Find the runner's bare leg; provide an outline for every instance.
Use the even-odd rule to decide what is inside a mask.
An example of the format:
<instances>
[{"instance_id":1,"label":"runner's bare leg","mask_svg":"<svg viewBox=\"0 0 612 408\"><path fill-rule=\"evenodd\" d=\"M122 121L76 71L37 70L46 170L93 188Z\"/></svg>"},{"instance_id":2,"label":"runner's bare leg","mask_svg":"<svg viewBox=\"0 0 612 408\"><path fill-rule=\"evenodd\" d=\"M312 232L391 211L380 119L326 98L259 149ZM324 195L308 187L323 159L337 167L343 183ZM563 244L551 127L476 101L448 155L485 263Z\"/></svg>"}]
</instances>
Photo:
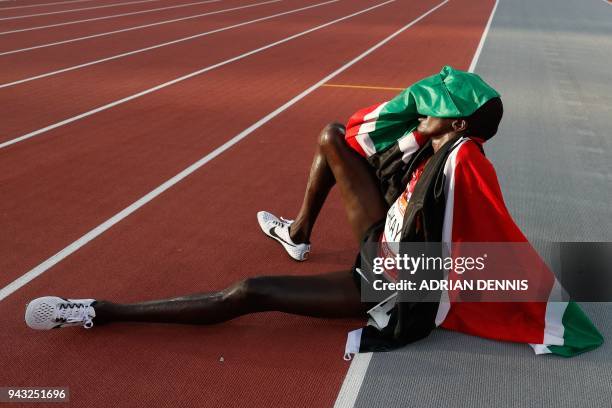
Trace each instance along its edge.
<instances>
[{"instance_id":1,"label":"runner's bare leg","mask_svg":"<svg viewBox=\"0 0 612 408\"><path fill-rule=\"evenodd\" d=\"M276 311L309 316L334 318L349 317L363 317L367 307L361 301L359 292L349 270L318 275L304 276L267 276L248 278L218 292L197 294L168 299L132 304L119 304L101 300L95 304L96 316L95 320L98 324L116 321L129 321L198 324L211 324L223 322L249 313ZM324 202L333 186L338 185L345 207L346 213L356 239L360 240L367 229L385 216L388 208L379 189L377 180L367 162L347 145L344 139L345 128L339 124L330 124L324 128L320 135L302 206L291 229L292 239L296 242L308 242L313 226Z\"/></svg>"},{"instance_id":2,"label":"runner's bare leg","mask_svg":"<svg viewBox=\"0 0 612 408\"><path fill-rule=\"evenodd\" d=\"M334 123L326 126L319 136L319 141L312 164L302 205L294 222L290 228L291 239L295 242L309 242L312 231L319 213L332 187L337 184L342 197L349 223L357 240L361 240L366 230L374 223L385 217L388 207L381 193L378 182L372 169L365 159L348 146L344 139L345 129L341 124Z\"/></svg>"},{"instance_id":3,"label":"runner's bare leg","mask_svg":"<svg viewBox=\"0 0 612 408\"><path fill-rule=\"evenodd\" d=\"M219 292L205 293L133 304L119 304L106 301L99 301L94 304L96 315L94 322L98 324L123 321L166 323L196 324L200 325L220 323L250 313L277 311L300 315L325 318L364 317L367 305L361 302L359 293L349 271L342 271L317 275L303 276L266 276L247 278Z\"/></svg>"}]
</instances>

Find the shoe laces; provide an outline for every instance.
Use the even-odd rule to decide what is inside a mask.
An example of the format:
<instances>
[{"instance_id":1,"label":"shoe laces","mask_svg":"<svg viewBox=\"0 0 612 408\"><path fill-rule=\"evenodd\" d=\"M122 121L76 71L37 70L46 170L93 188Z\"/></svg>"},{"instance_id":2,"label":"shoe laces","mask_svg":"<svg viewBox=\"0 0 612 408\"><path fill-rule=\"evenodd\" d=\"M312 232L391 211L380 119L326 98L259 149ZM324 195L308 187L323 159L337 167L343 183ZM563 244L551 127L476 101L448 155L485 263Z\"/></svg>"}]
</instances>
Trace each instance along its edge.
<instances>
[{"instance_id":1,"label":"shoe laces","mask_svg":"<svg viewBox=\"0 0 612 408\"><path fill-rule=\"evenodd\" d=\"M279 227L287 227L293 223L294 221L295 220L286 219L282 217L280 217L280 221L278 220L271 220L271 222L275 225Z\"/></svg>"},{"instance_id":2,"label":"shoe laces","mask_svg":"<svg viewBox=\"0 0 612 408\"><path fill-rule=\"evenodd\" d=\"M90 312L92 308L91 306L83 303L71 302L61 303L56 308L53 318L54 321L60 323L83 323L84 328L88 329L93 327L93 320Z\"/></svg>"}]
</instances>

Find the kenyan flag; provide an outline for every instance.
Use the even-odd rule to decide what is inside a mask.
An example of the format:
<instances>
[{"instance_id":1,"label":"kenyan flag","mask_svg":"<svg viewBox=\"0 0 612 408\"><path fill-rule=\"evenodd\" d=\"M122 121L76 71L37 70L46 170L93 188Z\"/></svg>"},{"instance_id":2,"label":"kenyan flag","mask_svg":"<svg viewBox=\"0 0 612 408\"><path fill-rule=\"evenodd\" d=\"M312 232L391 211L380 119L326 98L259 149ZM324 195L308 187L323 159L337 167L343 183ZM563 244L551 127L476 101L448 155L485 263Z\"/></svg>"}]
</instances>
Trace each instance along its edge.
<instances>
[{"instance_id":1,"label":"kenyan flag","mask_svg":"<svg viewBox=\"0 0 612 408\"><path fill-rule=\"evenodd\" d=\"M551 353L567 357L597 348L603 343L603 337L574 301L561 301L562 288L549 268L537 268L525 269L529 279L542 283L546 301L504 302L455 302L452 293L444 292L438 306L435 325L447 329L497 340L526 343L531 345L536 354ZM447 66L441 72L416 83L389 101L360 110L351 117L347 125L346 140L351 147L365 157L376 155L396 144L402 153L401 160L407 162L427 141L415 130L420 116L450 117L468 117L491 98L500 97L498 93L475 74L459 71ZM527 239L515 223L505 205L494 168L481 151L480 142L470 137L462 137L455 145L444 166L444 188L445 204L442 239L455 256L453 245L460 243L528 243ZM391 349L402 345L386 337L394 332L376 324L376 318L372 315L370 326L348 333L346 353ZM533 266L543 263L536 252L531 246Z\"/></svg>"},{"instance_id":2,"label":"kenyan flag","mask_svg":"<svg viewBox=\"0 0 612 408\"><path fill-rule=\"evenodd\" d=\"M456 70L446 65L440 73L424 79L414 84L399 94L390 101L378 104L359 110L349 119L345 138L348 144L365 157L383 151L414 130L418 124L418 118L422 116L429 116L453 118L469 116L490 99L500 95L477 75Z\"/></svg>"},{"instance_id":3,"label":"kenyan flag","mask_svg":"<svg viewBox=\"0 0 612 408\"><path fill-rule=\"evenodd\" d=\"M536 354L543 354L550 353L568 357L599 347L603 342L603 337L594 326L589 319L575 302L572 301L568 302L551 302L547 303L545 323L544 336L542 344L530 344L533 348Z\"/></svg>"}]
</instances>

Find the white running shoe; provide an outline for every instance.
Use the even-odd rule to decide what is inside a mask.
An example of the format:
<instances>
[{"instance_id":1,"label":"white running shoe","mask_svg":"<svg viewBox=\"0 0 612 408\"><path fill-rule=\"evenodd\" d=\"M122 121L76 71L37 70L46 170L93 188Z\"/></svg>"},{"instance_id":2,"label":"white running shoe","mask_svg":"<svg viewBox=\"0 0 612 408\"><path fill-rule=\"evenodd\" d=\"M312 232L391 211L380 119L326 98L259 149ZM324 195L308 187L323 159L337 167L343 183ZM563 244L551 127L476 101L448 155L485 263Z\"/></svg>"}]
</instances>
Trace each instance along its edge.
<instances>
[{"instance_id":1,"label":"white running shoe","mask_svg":"<svg viewBox=\"0 0 612 408\"><path fill-rule=\"evenodd\" d=\"M96 315L92 303L96 300L92 299L65 299L53 296L48 296L32 300L27 306L25 314L25 321L30 328L38 330L47 330L64 327L75 326L82 326L87 329L93 327L93 319Z\"/></svg>"},{"instance_id":2,"label":"white running shoe","mask_svg":"<svg viewBox=\"0 0 612 408\"><path fill-rule=\"evenodd\" d=\"M289 232L289 227L293 222L293 220L288 220L283 218L279 218L268 212L264 211L257 212L257 218L262 231L268 236L279 242L293 259L299 261L303 261L307 259L310 251L310 244L304 243L297 244L292 241Z\"/></svg>"}]
</instances>

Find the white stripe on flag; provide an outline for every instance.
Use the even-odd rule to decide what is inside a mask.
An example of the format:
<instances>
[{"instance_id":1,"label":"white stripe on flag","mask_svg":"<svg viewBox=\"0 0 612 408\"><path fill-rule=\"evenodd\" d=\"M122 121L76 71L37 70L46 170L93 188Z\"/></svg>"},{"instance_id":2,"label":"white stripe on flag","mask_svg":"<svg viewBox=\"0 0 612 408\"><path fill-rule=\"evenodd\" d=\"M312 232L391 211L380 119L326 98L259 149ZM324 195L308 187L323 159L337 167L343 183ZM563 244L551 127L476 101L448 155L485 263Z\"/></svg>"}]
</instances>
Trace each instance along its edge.
<instances>
[{"instance_id":1,"label":"white stripe on flag","mask_svg":"<svg viewBox=\"0 0 612 408\"><path fill-rule=\"evenodd\" d=\"M377 119L381 112L388 102L383 102L375 109L364 116L364 122Z\"/></svg>"},{"instance_id":2,"label":"white stripe on flag","mask_svg":"<svg viewBox=\"0 0 612 408\"><path fill-rule=\"evenodd\" d=\"M369 133L364 133L366 134L358 134L355 138L355 139L359 144L362 148L368 157L376 153L376 150L374 144L369 135Z\"/></svg>"},{"instance_id":3,"label":"white stripe on flag","mask_svg":"<svg viewBox=\"0 0 612 408\"><path fill-rule=\"evenodd\" d=\"M369 133L373 132L376 128L376 120L382 110L388 102L382 103L375 109L364 116L363 123L360 127L356 136L355 139L359 144L368 157L377 152L372 140Z\"/></svg>"},{"instance_id":4,"label":"white stripe on flag","mask_svg":"<svg viewBox=\"0 0 612 408\"><path fill-rule=\"evenodd\" d=\"M556 345L560 346L564 345L564 333L565 329L562 322L563 316L568 306L568 302L562 301L563 295L563 289L556 278L550 293L546 308L543 339L542 344L529 344L533 349L536 355L552 353L548 347L550 345Z\"/></svg>"},{"instance_id":5,"label":"white stripe on flag","mask_svg":"<svg viewBox=\"0 0 612 408\"><path fill-rule=\"evenodd\" d=\"M452 252L452 231L453 221L454 199L455 174L456 166L456 158L462 144L468 140L468 138L462 138L455 143L455 147L446 161L444 170L445 180L445 191L446 203L443 226L442 237L444 251L448 251L448 253L443 253L443 256L451 256ZM451 306L449 300L448 293L445 289L442 293L435 320L435 325L440 326L447 316ZM445 279L448 275L448 271L445 271Z\"/></svg>"},{"instance_id":6,"label":"white stripe on flag","mask_svg":"<svg viewBox=\"0 0 612 408\"><path fill-rule=\"evenodd\" d=\"M376 122L374 121L370 121L372 122L365 122L361 124L359 129L358 134L367 134L375 130L376 126Z\"/></svg>"},{"instance_id":7,"label":"white stripe on flag","mask_svg":"<svg viewBox=\"0 0 612 408\"><path fill-rule=\"evenodd\" d=\"M398 145L399 149L403 152L402 159L406 164L412 156L420 147L414 135L414 132L410 132L409 134L405 135L398 140Z\"/></svg>"},{"instance_id":8,"label":"white stripe on flag","mask_svg":"<svg viewBox=\"0 0 612 408\"><path fill-rule=\"evenodd\" d=\"M565 329L562 322L563 316L568 305L568 302L562 301L562 296L563 290L556 278L550 293L546 309L543 344L548 345L564 345L564 333Z\"/></svg>"}]
</instances>

